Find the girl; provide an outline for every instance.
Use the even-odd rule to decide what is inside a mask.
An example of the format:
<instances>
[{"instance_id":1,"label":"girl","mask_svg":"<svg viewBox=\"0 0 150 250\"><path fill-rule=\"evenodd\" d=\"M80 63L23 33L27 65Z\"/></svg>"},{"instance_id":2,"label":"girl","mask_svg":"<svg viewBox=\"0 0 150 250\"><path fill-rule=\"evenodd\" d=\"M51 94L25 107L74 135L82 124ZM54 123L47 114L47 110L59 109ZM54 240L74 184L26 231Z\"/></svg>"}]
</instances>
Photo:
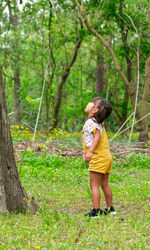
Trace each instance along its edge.
<instances>
[{"instance_id":1,"label":"girl","mask_svg":"<svg viewBox=\"0 0 150 250\"><path fill-rule=\"evenodd\" d=\"M100 97L97 97L92 100L92 102L87 104L85 111L88 115L88 119L85 123L82 132L84 153L83 151L83 157L85 162L89 162L90 180L90 185L92 196L92 201L93 209L88 213L84 216L95 217L104 213L105 215L109 213L112 214L116 214L114 207L112 205L112 192L108 182L109 178L109 174L112 168L112 157L110 151L106 132L103 123L106 118L111 114L112 108L110 104L104 99ZM99 185L103 190L106 202L106 208L103 210L100 209L100 196Z\"/></svg>"}]
</instances>

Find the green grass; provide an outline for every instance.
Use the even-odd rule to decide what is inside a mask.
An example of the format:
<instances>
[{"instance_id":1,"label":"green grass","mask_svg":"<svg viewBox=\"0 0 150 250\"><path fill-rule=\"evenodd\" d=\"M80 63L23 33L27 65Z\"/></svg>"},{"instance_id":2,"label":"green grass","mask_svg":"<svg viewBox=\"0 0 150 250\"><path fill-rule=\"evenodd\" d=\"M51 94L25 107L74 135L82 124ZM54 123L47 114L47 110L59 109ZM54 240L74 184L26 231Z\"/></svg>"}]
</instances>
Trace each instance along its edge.
<instances>
[{"instance_id":1,"label":"green grass","mask_svg":"<svg viewBox=\"0 0 150 250\"><path fill-rule=\"evenodd\" d=\"M34 196L36 201L41 210L35 216L29 213L25 214L11 214L6 216L0 217L0 249L95 249L150 249L150 230L149 226L150 220L149 216L150 214L149 206L150 200L150 176L149 171L150 161L150 157L140 154L124 159L114 159L113 171L110 177L110 181L114 198L114 205L118 213L116 216L103 216L99 218L89 220L82 215L91 209L91 197L88 180L89 176L87 165L83 162L81 157L77 158L71 157L69 158L61 156L52 156L47 153L36 153L26 152L22 163L22 167L18 166L20 173L20 177L25 188L30 196ZM102 193L102 207L105 207L105 201Z\"/></svg>"}]
</instances>

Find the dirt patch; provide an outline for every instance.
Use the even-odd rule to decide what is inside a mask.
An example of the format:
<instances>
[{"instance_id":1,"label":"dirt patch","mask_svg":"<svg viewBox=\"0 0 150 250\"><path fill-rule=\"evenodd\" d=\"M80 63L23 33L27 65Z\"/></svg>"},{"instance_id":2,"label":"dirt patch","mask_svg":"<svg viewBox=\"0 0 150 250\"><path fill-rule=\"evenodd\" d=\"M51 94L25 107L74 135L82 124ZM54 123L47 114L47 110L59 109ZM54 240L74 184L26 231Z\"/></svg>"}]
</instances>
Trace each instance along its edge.
<instances>
[{"instance_id":1,"label":"dirt patch","mask_svg":"<svg viewBox=\"0 0 150 250\"><path fill-rule=\"evenodd\" d=\"M58 143L54 142L47 144L46 144L39 142L35 142L29 141L27 142L23 141L18 143L14 146L15 153L27 151L42 153L46 151L53 155L61 155L65 157L75 156L76 157L82 156L82 147L73 147L72 145L67 147L62 146ZM122 158L129 157L135 154L142 153L143 155L150 156L150 149L148 148L143 148L139 146L131 146L123 145L118 143L114 143L110 145L110 149L112 153L113 152L117 159L118 158ZM16 156L16 160L20 160L17 157L17 153Z\"/></svg>"},{"instance_id":2,"label":"dirt patch","mask_svg":"<svg viewBox=\"0 0 150 250\"><path fill-rule=\"evenodd\" d=\"M120 157L122 158L132 156L132 155L141 153L146 156L150 156L150 148L146 148L145 146L139 144L135 145L137 144L131 145L124 145L120 143L114 143L110 144L111 153L112 151L115 154L116 158L120 158Z\"/></svg>"}]
</instances>

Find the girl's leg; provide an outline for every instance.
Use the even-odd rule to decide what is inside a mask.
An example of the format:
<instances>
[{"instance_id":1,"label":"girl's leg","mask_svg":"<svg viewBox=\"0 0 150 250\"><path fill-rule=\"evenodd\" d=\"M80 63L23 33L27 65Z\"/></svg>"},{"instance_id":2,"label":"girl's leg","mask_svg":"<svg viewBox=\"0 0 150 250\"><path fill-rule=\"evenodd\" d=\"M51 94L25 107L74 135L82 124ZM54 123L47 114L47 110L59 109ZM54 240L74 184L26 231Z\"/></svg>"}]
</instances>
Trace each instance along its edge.
<instances>
[{"instance_id":1,"label":"girl's leg","mask_svg":"<svg viewBox=\"0 0 150 250\"><path fill-rule=\"evenodd\" d=\"M99 187L101 184L102 179L104 174L99 173L90 171L90 185L92 196L92 201L93 209L97 209L100 208L100 194Z\"/></svg>"},{"instance_id":2,"label":"girl's leg","mask_svg":"<svg viewBox=\"0 0 150 250\"><path fill-rule=\"evenodd\" d=\"M106 202L106 208L108 208L112 206L112 192L108 182L109 180L109 173L105 174L104 174L102 179L101 182L101 187L104 193Z\"/></svg>"}]
</instances>

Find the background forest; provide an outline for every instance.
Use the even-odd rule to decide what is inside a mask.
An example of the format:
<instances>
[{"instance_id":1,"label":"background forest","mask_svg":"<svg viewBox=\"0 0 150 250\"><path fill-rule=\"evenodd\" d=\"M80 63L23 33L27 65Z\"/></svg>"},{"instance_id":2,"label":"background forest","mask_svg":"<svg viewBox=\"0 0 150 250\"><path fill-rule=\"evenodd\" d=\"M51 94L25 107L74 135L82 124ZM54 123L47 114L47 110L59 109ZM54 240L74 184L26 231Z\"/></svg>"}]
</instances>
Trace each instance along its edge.
<instances>
[{"instance_id":1,"label":"background forest","mask_svg":"<svg viewBox=\"0 0 150 250\"><path fill-rule=\"evenodd\" d=\"M63 249L136 249L149 249L150 243L150 232L149 228L150 220L150 177L149 173L150 159L150 114L150 0L39 0L0 0L0 249ZM86 118L85 107L95 96L101 96L108 99L113 108L113 112L106 122L106 127L113 159L113 170L110 176L110 183L113 193L113 203L117 213L114 217L103 215L94 220L90 220L83 216L91 208L91 193L89 185L88 164L83 161L81 137L81 129ZM104 196L102 193L101 206L103 210L106 206ZM123 138L115 135L122 132ZM4 96L3 85L5 90Z\"/></svg>"},{"instance_id":2,"label":"background forest","mask_svg":"<svg viewBox=\"0 0 150 250\"><path fill-rule=\"evenodd\" d=\"M26 123L34 128L36 122L40 101L42 101L38 129L53 129L57 127L70 132L81 130L83 123L86 118L84 111L86 104L93 98L99 95L109 100L113 107L113 113L107 122L107 129L115 133L119 128L135 110L137 121L145 116L135 129L141 133L139 140L148 140L148 121L150 121L150 116L146 116L150 111L150 96L148 98L150 77L150 28L149 1L111 0L104 1L100 0L87 1L39 0L22 1L12 0L0 1L0 51L0 63L2 67L2 72L9 116L11 124L22 125ZM84 12L94 30L103 37L108 45L114 52L119 64L119 70L116 69L116 65L110 52L101 41L96 38L86 26L76 6L77 2L83 4L84 1ZM131 125L133 120L133 114L128 121L126 126ZM127 82L121 78L120 71L126 76ZM41 99L42 87L43 89L43 98Z\"/></svg>"}]
</instances>

